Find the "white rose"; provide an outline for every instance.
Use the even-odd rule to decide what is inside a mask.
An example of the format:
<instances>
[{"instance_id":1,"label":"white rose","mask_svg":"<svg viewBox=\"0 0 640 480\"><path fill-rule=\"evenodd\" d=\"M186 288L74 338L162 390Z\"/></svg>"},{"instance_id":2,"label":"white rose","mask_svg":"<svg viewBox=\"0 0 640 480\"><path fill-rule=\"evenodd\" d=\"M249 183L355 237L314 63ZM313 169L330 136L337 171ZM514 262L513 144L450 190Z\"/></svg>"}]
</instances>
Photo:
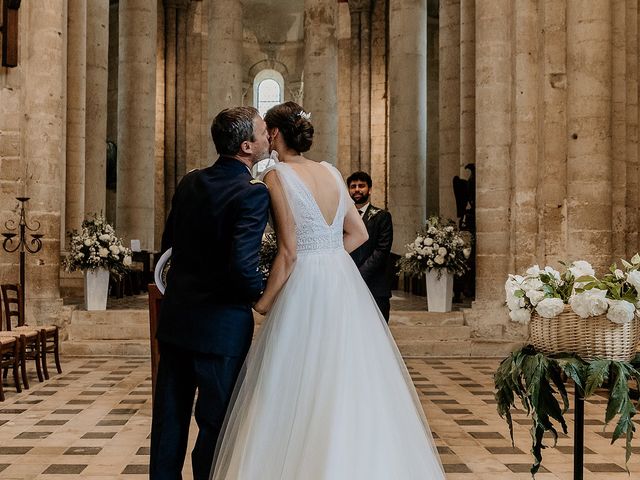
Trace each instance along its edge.
<instances>
[{"instance_id":1,"label":"white rose","mask_svg":"<svg viewBox=\"0 0 640 480\"><path fill-rule=\"evenodd\" d=\"M556 270L549 266L546 266L544 272L553 277L559 282L561 279L560 273Z\"/></svg>"},{"instance_id":2,"label":"white rose","mask_svg":"<svg viewBox=\"0 0 640 480\"><path fill-rule=\"evenodd\" d=\"M128 256L125 256L123 260L123 264L126 266L130 266L132 262L131 256L127 255Z\"/></svg>"},{"instance_id":3,"label":"white rose","mask_svg":"<svg viewBox=\"0 0 640 480\"><path fill-rule=\"evenodd\" d=\"M448 226L444 229L448 232L453 232L454 230L455 229L451 226Z\"/></svg>"},{"instance_id":4,"label":"white rose","mask_svg":"<svg viewBox=\"0 0 640 480\"><path fill-rule=\"evenodd\" d=\"M103 258L107 257L109 253L109 250L105 248L99 248L98 253L99 256Z\"/></svg>"},{"instance_id":5,"label":"white rose","mask_svg":"<svg viewBox=\"0 0 640 480\"><path fill-rule=\"evenodd\" d=\"M432 246L434 242L432 238L426 238L424 242L425 245L428 246Z\"/></svg>"},{"instance_id":6,"label":"white rose","mask_svg":"<svg viewBox=\"0 0 640 480\"><path fill-rule=\"evenodd\" d=\"M423 258L422 255L418 255L417 258L420 260Z\"/></svg>"},{"instance_id":7,"label":"white rose","mask_svg":"<svg viewBox=\"0 0 640 480\"><path fill-rule=\"evenodd\" d=\"M463 250L463 254L466 259L468 259L470 257L471 253L471 248L464 248Z\"/></svg>"},{"instance_id":8,"label":"white rose","mask_svg":"<svg viewBox=\"0 0 640 480\"><path fill-rule=\"evenodd\" d=\"M424 237L420 236L418 236L415 241L414 243L417 245L423 244L422 243L424 239Z\"/></svg>"},{"instance_id":9,"label":"white rose","mask_svg":"<svg viewBox=\"0 0 640 480\"><path fill-rule=\"evenodd\" d=\"M435 262L436 263L440 265L444 264L445 260L445 258L439 255L437 255L434 260Z\"/></svg>"},{"instance_id":10,"label":"white rose","mask_svg":"<svg viewBox=\"0 0 640 480\"><path fill-rule=\"evenodd\" d=\"M528 269L527 270L526 272L528 276L539 276L542 271L539 267L540 266L536 264Z\"/></svg>"},{"instance_id":11,"label":"white rose","mask_svg":"<svg viewBox=\"0 0 640 480\"><path fill-rule=\"evenodd\" d=\"M98 237L101 241L105 241L105 242L110 240L110 235L106 234L103 234Z\"/></svg>"},{"instance_id":12,"label":"white rose","mask_svg":"<svg viewBox=\"0 0 640 480\"><path fill-rule=\"evenodd\" d=\"M532 290L538 290L542 289L543 285L543 282L537 277L532 277L534 278L529 278L525 279L522 283L522 289L526 292Z\"/></svg>"},{"instance_id":13,"label":"white rose","mask_svg":"<svg viewBox=\"0 0 640 480\"><path fill-rule=\"evenodd\" d=\"M528 324L530 320L531 313L528 309L524 308L518 308L520 309L512 310L509 314L511 320L517 323Z\"/></svg>"},{"instance_id":14,"label":"white rose","mask_svg":"<svg viewBox=\"0 0 640 480\"><path fill-rule=\"evenodd\" d=\"M109 248L110 252L115 255L119 254L120 252L120 250L118 246L112 245Z\"/></svg>"},{"instance_id":15,"label":"white rose","mask_svg":"<svg viewBox=\"0 0 640 480\"><path fill-rule=\"evenodd\" d=\"M561 298L546 298L540 301L536 307L536 310L539 315L545 318L554 318L564 311L564 304Z\"/></svg>"},{"instance_id":16,"label":"white rose","mask_svg":"<svg viewBox=\"0 0 640 480\"><path fill-rule=\"evenodd\" d=\"M609 305L606 298L607 290L591 289L574 295L569 299L569 303L573 311L582 318L587 318L593 316L603 315L607 310Z\"/></svg>"},{"instance_id":17,"label":"white rose","mask_svg":"<svg viewBox=\"0 0 640 480\"><path fill-rule=\"evenodd\" d=\"M84 242L83 242L85 246L91 246L93 242L92 241L91 239L85 239Z\"/></svg>"},{"instance_id":18,"label":"white rose","mask_svg":"<svg viewBox=\"0 0 640 480\"><path fill-rule=\"evenodd\" d=\"M405 256L406 259L411 258L412 254L410 253L406 253Z\"/></svg>"},{"instance_id":19,"label":"white rose","mask_svg":"<svg viewBox=\"0 0 640 480\"><path fill-rule=\"evenodd\" d=\"M438 249L438 255L443 257L446 256L447 252L446 248L442 247Z\"/></svg>"},{"instance_id":20,"label":"white rose","mask_svg":"<svg viewBox=\"0 0 640 480\"><path fill-rule=\"evenodd\" d=\"M592 266L588 262L581 260L579 260L572 263L569 270L573 275L576 279L585 276L594 276L595 272Z\"/></svg>"},{"instance_id":21,"label":"white rose","mask_svg":"<svg viewBox=\"0 0 640 480\"><path fill-rule=\"evenodd\" d=\"M636 290L636 291L640 293L640 271L636 270L631 270L627 275L627 280Z\"/></svg>"},{"instance_id":22,"label":"white rose","mask_svg":"<svg viewBox=\"0 0 640 480\"><path fill-rule=\"evenodd\" d=\"M531 303L534 307L541 301L543 300L545 296L544 292L543 292L539 290L528 290L530 291L526 291L526 295L529 299Z\"/></svg>"},{"instance_id":23,"label":"white rose","mask_svg":"<svg viewBox=\"0 0 640 480\"><path fill-rule=\"evenodd\" d=\"M623 300L613 300L609 299L609 309L607 313L607 318L611 321L618 324L623 324L627 323L633 319L635 312L635 306L631 303L627 301Z\"/></svg>"}]
</instances>

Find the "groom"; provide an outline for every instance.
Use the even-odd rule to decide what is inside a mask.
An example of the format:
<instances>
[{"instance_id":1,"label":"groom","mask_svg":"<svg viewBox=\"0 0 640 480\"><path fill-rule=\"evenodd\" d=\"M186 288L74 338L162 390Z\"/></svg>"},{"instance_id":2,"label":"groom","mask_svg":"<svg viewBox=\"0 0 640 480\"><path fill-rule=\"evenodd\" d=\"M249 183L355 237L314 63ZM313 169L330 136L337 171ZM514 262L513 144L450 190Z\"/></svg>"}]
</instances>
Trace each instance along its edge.
<instances>
[{"instance_id":1,"label":"groom","mask_svg":"<svg viewBox=\"0 0 640 480\"><path fill-rule=\"evenodd\" d=\"M192 456L193 480L209 480L214 452L233 389L251 342L253 331L252 305L259 297L263 288L262 276L258 269L258 255L269 209L269 195L264 183L252 179L250 168L259 161L268 157L269 138L265 123L253 107L239 107L221 111L212 122L211 134L220 157L211 167L193 171L184 176L176 190L162 240L162 251L172 247L171 265L160 315L157 336L159 342L160 358L153 408L150 459L150 479L180 480L187 446L189 428L196 389L198 393L195 409L195 417L199 430Z\"/></svg>"}]
</instances>

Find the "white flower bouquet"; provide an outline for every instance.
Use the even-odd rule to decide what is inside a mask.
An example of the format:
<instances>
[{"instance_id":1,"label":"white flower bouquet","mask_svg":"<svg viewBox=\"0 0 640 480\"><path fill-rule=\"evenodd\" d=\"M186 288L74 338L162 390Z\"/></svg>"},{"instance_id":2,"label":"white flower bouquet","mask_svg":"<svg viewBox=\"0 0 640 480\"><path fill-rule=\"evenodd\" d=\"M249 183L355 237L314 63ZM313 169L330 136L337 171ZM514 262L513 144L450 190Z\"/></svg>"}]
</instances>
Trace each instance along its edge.
<instances>
[{"instance_id":1,"label":"white flower bouquet","mask_svg":"<svg viewBox=\"0 0 640 480\"><path fill-rule=\"evenodd\" d=\"M611 266L610 272L600 278L596 277L594 269L588 262L580 260L568 265L562 264L565 268L562 273L548 266L541 270L537 264L529 268L524 275L510 275L505 284L506 301L512 321L527 324L534 310L540 317L551 319L560 316L567 304L575 314L584 319L605 315L608 320L617 324L625 324L633 320L639 306L640 282L640 255L636 254L630 262L622 260L622 270L615 264Z\"/></svg>"},{"instance_id":2,"label":"white flower bouquet","mask_svg":"<svg viewBox=\"0 0 640 480\"><path fill-rule=\"evenodd\" d=\"M468 269L467 261L471 253L471 239L465 239L453 221L443 219L437 216L433 216L428 219L424 228L419 232L414 242L407 245L407 253L398 261L399 273L407 274L411 276L422 277L426 271L434 269L441 271L448 271L457 276L463 275Z\"/></svg>"},{"instance_id":3,"label":"white flower bouquet","mask_svg":"<svg viewBox=\"0 0 640 480\"><path fill-rule=\"evenodd\" d=\"M67 271L106 269L115 274L122 274L129 270L132 261L131 250L123 246L121 240L115 234L113 227L107 223L103 215L95 215L91 218L83 221L80 233L75 230L69 234L71 238L69 253L62 263Z\"/></svg>"}]
</instances>

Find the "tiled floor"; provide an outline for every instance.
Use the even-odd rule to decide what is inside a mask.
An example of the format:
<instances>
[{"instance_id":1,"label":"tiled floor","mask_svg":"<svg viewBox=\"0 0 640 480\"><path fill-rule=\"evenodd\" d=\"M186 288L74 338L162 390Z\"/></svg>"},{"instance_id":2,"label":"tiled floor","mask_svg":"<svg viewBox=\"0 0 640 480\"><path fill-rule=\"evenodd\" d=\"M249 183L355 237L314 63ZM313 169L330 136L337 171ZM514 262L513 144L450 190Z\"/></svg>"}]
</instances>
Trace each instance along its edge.
<instances>
[{"instance_id":1,"label":"tiled floor","mask_svg":"<svg viewBox=\"0 0 640 480\"><path fill-rule=\"evenodd\" d=\"M0 404L0 479L67 478L143 478L147 473L151 391L148 360L124 358L63 358L65 373L40 384L34 377L31 390L17 394L5 381L7 400ZM449 480L498 480L531 478L528 471L530 465L528 421L523 411L515 413L516 448L512 448L505 423L497 415L493 398L492 375L498 361L493 359L426 359L410 358L407 362L435 437ZM631 477L624 470L624 452L621 443L609 446L611 426L603 434L604 398L599 397L587 402L585 436L585 478L606 480L640 478L640 437L630 462ZM558 448L544 450L544 467L537 479L572 479L572 422L569 434L559 439ZM186 478L191 478L187 458Z\"/></svg>"}]
</instances>

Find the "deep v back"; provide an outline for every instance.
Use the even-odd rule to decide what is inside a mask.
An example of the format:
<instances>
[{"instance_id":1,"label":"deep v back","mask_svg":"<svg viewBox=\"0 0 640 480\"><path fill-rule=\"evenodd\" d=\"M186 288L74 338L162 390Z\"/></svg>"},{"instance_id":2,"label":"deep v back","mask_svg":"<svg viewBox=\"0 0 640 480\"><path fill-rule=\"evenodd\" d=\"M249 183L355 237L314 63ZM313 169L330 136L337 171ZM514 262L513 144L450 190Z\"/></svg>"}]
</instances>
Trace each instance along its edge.
<instances>
[{"instance_id":1,"label":"deep v back","mask_svg":"<svg viewBox=\"0 0 640 480\"><path fill-rule=\"evenodd\" d=\"M341 204L342 196L340 195L341 185L337 183L333 197L338 199L334 203L333 208L326 208L324 212L318 199L318 197L314 194L312 189L299 172L289 164L283 163L293 174L304 190L308 193L328 227L331 227L335 222L337 218ZM331 180L336 181L335 174L331 171L331 167L325 162L320 162L328 175L327 186ZM333 212L332 219L330 222L325 213L329 210Z\"/></svg>"},{"instance_id":2,"label":"deep v back","mask_svg":"<svg viewBox=\"0 0 640 480\"><path fill-rule=\"evenodd\" d=\"M330 175L328 181L332 178L338 190L332 189L335 193L335 211L332 222L328 222L310 188L295 169L283 162L280 162L265 171L264 175L272 169L276 170L293 216L295 224L297 249L298 253L326 251L330 250L343 249L343 227L348 195L347 191L340 174L333 166L325 162L320 162Z\"/></svg>"}]
</instances>

